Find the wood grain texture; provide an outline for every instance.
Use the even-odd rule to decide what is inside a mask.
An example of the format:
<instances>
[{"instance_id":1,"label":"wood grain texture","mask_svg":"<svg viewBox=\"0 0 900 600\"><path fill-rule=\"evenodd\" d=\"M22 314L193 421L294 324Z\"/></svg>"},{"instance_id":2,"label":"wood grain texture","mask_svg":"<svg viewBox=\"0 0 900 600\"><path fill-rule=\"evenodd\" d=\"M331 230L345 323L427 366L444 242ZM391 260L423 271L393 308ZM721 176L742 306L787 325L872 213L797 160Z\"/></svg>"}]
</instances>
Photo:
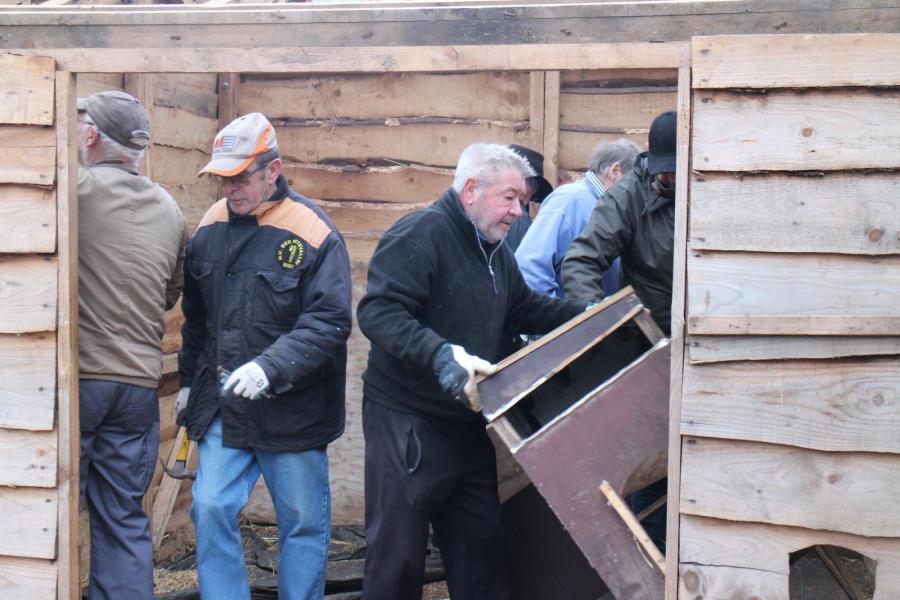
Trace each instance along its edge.
<instances>
[{"instance_id":1,"label":"wood grain texture","mask_svg":"<svg viewBox=\"0 0 900 600\"><path fill-rule=\"evenodd\" d=\"M17 185L8 185L0 184L0 221L3 225L0 235L0 252L9 253L53 253L56 248L56 194L52 188Z\"/></svg>"},{"instance_id":2,"label":"wood grain texture","mask_svg":"<svg viewBox=\"0 0 900 600\"><path fill-rule=\"evenodd\" d=\"M690 363L697 364L746 360L817 359L887 355L900 355L900 336L886 336L882 337L868 336L740 336L695 336L689 339Z\"/></svg>"},{"instance_id":3,"label":"wood grain texture","mask_svg":"<svg viewBox=\"0 0 900 600\"><path fill-rule=\"evenodd\" d=\"M203 117L216 118L218 113L217 75L212 73L196 74L188 74L170 73L156 76L154 85L155 105L181 109Z\"/></svg>"},{"instance_id":4,"label":"wood grain texture","mask_svg":"<svg viewBox=\"0 0 900 600\"><path fill-rule=\"evenodd\" d=\"M900 85L900 66L895 59L900 53L900 35L860 33L836 35L776 35L696 37L692 39L692 63L695 75L694 88L749 88L891 86Z\"/></svg>"},{"instance_id":5,"label":"wood grain texture","mask_svg":"<svg viewBox=\"0 0 900 600\"><path fill-rule=\"evenodd\" d=\"M603 142L614 141L623 138L631 140L643 149L647 149L647 132L633 133L598 133L582 131L572 131L568 130L559 132L559 159L561 168L569 170L579 171L582 176L586 169L591 152L596 145Z\"/></svg>"},{"instance_id":6,"label":"wood grain texture","mask_svg":"<svg viewBox=\"0 0 900 600\"><path fill-rule=\"evenodd\" d=\"M77 75L77 97L86 97L95 93L123 89L123 75L119 73L94 73L90 74Z\"/></svg>"},{"instance_id":7,"label":"wood grain texture","mask_svg":"<svg viewBox=\"0 0 900 600\"><path fill-rule=\"evenodd\" d=\"M372 158L406 162L415 162L447 168L455 167L460 154L465 147L474 142L487 142L507 145L514 143L529 146L532 142L526 121L516 126L510 124L480 121L468 123L430 123L391 125L352 125L329 127L327 121L316 127L278 127L279 146L283 156L293 161L311 163L328 161L332 159L362 161Z\"/></svg>"},{"instance_id":8,"label":"wood grain texture","mask_svg":"<svg viewBox=\"0 0 900 600\"><path fill-rule=\"evenodd\" d=\"M690 437L685 437L682 452L681 512L729 520L761 522L872 536L900 537L900 505L895 501L900 487L900 456L868 453L823 452L768 444Z\"/></svg>"},{"instance_id":9,"label":"wood grain texture","mask_svg":"<svg viewBox=\"0 0 900 600\"><path fill-rule=\"evenodd\" d=\"M0 183L15 183L47 186L53 184L55 174L56 140L54 129L50 127L5 125L0 125Z\"/></svg>"},{"instance_id":10,"label":"wood grain texture","mask_svg":"<svg viewBox=\"0 0 900 600\"><path fill-rule=\"evenodd\" d=\"M865 257L827 254L731 253L712 251L688 253L688 277L691 282L688 292L689 331L695 334L900 335L900 324L896 309L900 298L900 256Z\"/></svg>"},{"instance_id":11,"label":"wood grain texture","mask_svg":"<svg viewBox=\"0 0 900 600\"><path fill-rule=\"evenodd\" d=\"M57 450L57 433L52 431L41 431L41 432L0 429L0 486L22 486L51 488L56 486Z\"/></svg>"},{"instance_id":12,"label":"wood grain texture","mask_svg":"<svg viewBox=\"0 0 900 600\"><path fill-rule=\"evenodd\" d=\"M685 367L681 423L681 434L775 443L829 451L900 452L900 358L826 361L798 360L723 363L706 365L689 365Z\"/></svg>"},{"instance_id":13,"label":"wood grain texture","mask_svg":"<svg viewBox=\"0 0 900 600\"><path fill-rule=\"evenodd\" d=\"M739 573L746 573L762 579L777 576L784 578L780 586L761 596L767 600L788 600L789 554L819 544L843 547L860 553L877 560L876 583L874 600L891 600L900 596L900 540L888 538L867 538L829 531L822 531L757 523L741 523L684 515L682 519L681 568L683 585L689 571L697 571L695 589L684 589L680 599L699 600L700 594L705 598L752 598L741 593L742 586L752 586L752 578L749 582ZM722 590L722 594L709 594L710 589ZM740 582L733 588L729 588L729 581Z\"/></svg>"},{"instance_id":14,"label":"wood grain texture","mask_svg":"<svg viewBox=\"0 0 900 600\"><path fill-rule=\"evenodd\" d=\"M0 123L9 124L24 124L49 125L53 123L54 115L54 87L55 61L51 58L35 56L20 56L8 54L0 54L0 71L5 75L0 81L0 97L4 98L0 106Z\"/></svg>"},{"instance_id":15,"label":"wood grain texture","mask_svg":"<svg viewBox=\"0 0 900 600\"><path fill-rule=\"evenodd\" d=\"M263 112L271 119L326 119L338 117L360 119L429 116L518 121L528 119L529 72L491 71L485 72L450 74L416 73L365 74L328 77L313 76L270 80L247 78L242 85L239 105L241 114L257 111Z\"/></svg>"},{"instance_id":16,"label":"wood grain texture","mask_svg":"<svg viewBox=\"0 0 900 600\"><path fill-rule=\"evenodd\" d=\"M692 179L690 248L769 252L811 252L857 254L900 254L900 174L892 173L830 173L822 177L798 177L781 174L735 177L725 174L694 174Z\"/></svg>"},{"instance_id":17,"label":"wood grain texture","mask_svg":"<svg viewBox=\"0 0 900 600\"><path fill-rule=\"evenodd\" d=\"M783 600L789 600L789 575L785 573L778 573L719 565L699 565L682 563L679 573L679 600L702 600L706 598L721 598Z\"/></svg>"},{"instance_id":18,"label":"wood grain texture","mask_svg":"<svg viewBox=\"0 0 900 600\"><path fill-rule=\"evenodd\" d=\"M580 88L578 93L562 93L560 99L560 127L564 129L575 128L603 130L622 130L623 134L635 129L647 130L655 117L668 110L674 110L676 103L676 93L671 91L629 91L633 88L606 88L586 89Z\"/></svg>"},{"instance_id":19,"label":"wood grain texture","mask_svg":"<svg viewBox=\"0 0 900 600\"><path fill-rule=\"evenodd\" d=\"M0 514L8 516L0 521L0 555L10 557L54 559L57 554L57 489L0 487ZM8 517L15 514L15 518Z\"/></svg>"},{"instance_id":20,"label":"wood grain texture","mask_svg":"<svg viewBox=\"0 0 900 600\"><path fill-rule=\"evenodd\" d=\"M414 165L404 166L331 168L321 165L309 165L298 163L285 163L283 171L293 189L312 199L338 201L355 200L386 203L418 203L431 202L450 187L453 177L451 169L429 169Z\"/></svg>"},{"instance_id":21,"label":"wood grain texture","mask_svg":"<svg viewBox=\"0 0 900 600\"><path fill-rule=\"evenodd\" d=\"M2 557L0 561L0 595L5 598L17 598L33 600L54 600L57 595L56 581L57 577L57 568L53 562L42 560Z\"/></svg>"},{"instance_id":22,"label":"wood grain texture","mask_svg":"<svg viewBox=\"0 0 900 600\"><path fill-rule=\"evenodd\" d=\"M54 428L55 394L56 335L52 333L23 335L0 335L0 401L0 427L6 428L48 431Z\"/></svg>"},{"instance_id":23,"label":"wood grain texture","mask_svg":"<svg viewBox=\"0 0 900 600\"><path fill-rule=\"evenodd\" d=\"M418 208L423 208L433 203L429 201L418 205L408 205L342 202L343 203L320 202L319 206L323 209L340 232L347 235L368 235L379 236L403 216Z\"/></svg>"},{"instance_id":24,"label":"wood grain texture","mask_svg":"<svg viewBox=\"0 0 900 600\"><path fill-rule=\"evenodd\" d=\"M610 88L665 86L678 86L678 69L671 68L669 69L582 69L561 71L561 86L564 91L588 87L595 88Z\"/></svg>"},{"instance_id":25,"label":"wood grain texture","mask_svg":"<svg viewBox=\"0 0 900 600\"><path fill-rule=\"evenodd\" d=\"M892 168L900 166L900 150L896 143L900 133L900 91L849 90L827 91L773 91L763 94L708 90L695 92L693 168L700 171L825 170Z\"/></svg>"},{"instance_id":26,"label":"wood grain texture","mask_svg":"<svg viewBox=\"0 0 900 600\"><path fill-rule=\"evenodd\" d=\"M52 331L56 329L57 287L57 259L50 257L4 255L0 257L0 333L18 333Z\"/></svg>"},{"instance_id":27,"label":"wood grain texture","mask_svg":"<svg viewBox=\"0 0 900 600\"><path fill-rule=\"evenodd\" d=\"M217 119L197 115L185 110L163 106L156 106L154 110L153 133L152 131L154 145L162 145L191 150L198 150L207 154L211 151L213 142L218 129L218 123Z\"/></svg>"}]
</instances>

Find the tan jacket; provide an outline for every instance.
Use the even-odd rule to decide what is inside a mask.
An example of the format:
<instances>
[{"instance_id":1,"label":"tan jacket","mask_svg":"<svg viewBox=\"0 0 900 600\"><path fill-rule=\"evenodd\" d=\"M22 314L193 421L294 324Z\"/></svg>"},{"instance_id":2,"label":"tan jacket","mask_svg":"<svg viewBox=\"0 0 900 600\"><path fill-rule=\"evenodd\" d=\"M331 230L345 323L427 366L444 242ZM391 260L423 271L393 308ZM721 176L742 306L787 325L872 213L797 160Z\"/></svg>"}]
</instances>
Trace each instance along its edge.
<instances>
[{"instance_id":1,"label":"tan jacket","mask_svg":"<svg viewBox=\"0 0 900 600\"><path fill-rule=\"evenodd\" d=\"M176 202L162 187L117 165L104 164L78 170L79 278L79 376L83 379L101 379L155 388L161 375L162 363L161 341L164 333L164 312L176 303L183 285L183 255L188 234L186 222Z\"/></svg>"}]
</instances>

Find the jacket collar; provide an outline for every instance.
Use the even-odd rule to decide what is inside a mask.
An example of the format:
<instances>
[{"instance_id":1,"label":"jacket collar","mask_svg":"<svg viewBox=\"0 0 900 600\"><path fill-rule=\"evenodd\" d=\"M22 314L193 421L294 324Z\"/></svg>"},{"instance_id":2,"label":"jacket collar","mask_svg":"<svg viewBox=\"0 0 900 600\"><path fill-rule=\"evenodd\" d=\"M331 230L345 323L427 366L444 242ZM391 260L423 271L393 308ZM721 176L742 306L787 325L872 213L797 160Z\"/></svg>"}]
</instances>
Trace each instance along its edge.
<instances>
[{"instance_id":1,"label":"jacket collar","mask_svg":"<svg viewBox=\"0 0 900 600\"><path fill-rule=\"evenodd\" d=\"M482 235L477 229L475 225L464 211L461 200L456 191L451 188L439 197L434 206L448 217L461 234L464 239L469 240L473 246L479 246L487 252L490 252L502 245L504 240L491 244L487 243Z\"/></svg>"},{"instance_id":2,"label":"jacket collar","mask_svg":"<svg viewBox=\"0 0 900 600\"><path fill-rule=\"evenodd\" d=\"M644 198L644 207L643 212L648 213L653 212L674 201L674 192L670 194L662 191L658 185L654 176L650 175L647 164L647 152L640 154L635 164L634 169L636 174L647 191Z\"/></svg>"}]
</instances>

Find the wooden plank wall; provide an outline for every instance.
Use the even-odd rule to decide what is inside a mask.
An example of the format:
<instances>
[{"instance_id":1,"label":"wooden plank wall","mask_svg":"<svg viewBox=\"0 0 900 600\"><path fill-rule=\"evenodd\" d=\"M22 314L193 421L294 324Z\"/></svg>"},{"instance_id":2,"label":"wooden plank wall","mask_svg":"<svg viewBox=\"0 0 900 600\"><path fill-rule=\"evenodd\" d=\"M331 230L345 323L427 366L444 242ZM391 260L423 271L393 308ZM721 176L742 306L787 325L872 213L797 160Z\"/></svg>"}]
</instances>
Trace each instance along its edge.
<instances>
[{"instance_id":1,"label":"wooden plank wall","mask_svg":"<svg viewBox=\"0 0 900 600\"><path fill-rule=\"evenodd\" d=\"M900 598L897 558L900 553L900 514L895 500L900 482L900 334L897 291L900 287L900 154L897 143L900 36L893 35L694 37L690 203L686 240L686 357L678 418L681 436L679 540L669 540L669 548L679 552L679 599L755 597L788 600L789 553L817 544L832 544L852 549L877 560L875 599Z\"/></svg>"},{"instance_id":2,"label":"wooden plank wall","mask_svg":"<svg viewBox=\"0 0 900 600\"><path fill-rule=\"evenodd\" d=\"M458 154L471 142L515 143L543 151L547 158L557 156L560 182L581 177L594 144L627 136L645 148L650 121L660 112L675 108L676 69L628 70L431 73L278 76L274 75L243 75L235 93L236 114L261 111L275 123L289 183L297 190L320 203L347 240L351 258L355 305L364 293L368 261L382 233L404 214L433 202L450 184ZM363 440L361 428L362 375L368 355L368 342L355 325L349 342L347 432L330 448L334 522L363 522ZM258 490L249 510L255 518L272 518L268 499ZM548 159L545 168L551 181L558 168Z\"/></svg>"},{"instance_id":3,"label":"wooden plank wall","mask_svg":"<svg viewBox=\"0 0 900 600\"><path fill-rule=\"evenodd\" d=\"M59 521L70 505L68 473L69 441L57 418L57 400L65 401L57 387L57 347L71 332L68 324L58 335L57 316L72 309L65 297L60 305L57 297L64 274L59 272L57 221L55 98L55 64L52 59L0 56L0 68L5 74L0 90L4 100L0 105L0 232L0 382L0 510L5 517L0 525L0 596L49 600L57 597L57 575L64 576L55 559L67 556L68 540L65 521Z\"/></svg>"}]
</instances>

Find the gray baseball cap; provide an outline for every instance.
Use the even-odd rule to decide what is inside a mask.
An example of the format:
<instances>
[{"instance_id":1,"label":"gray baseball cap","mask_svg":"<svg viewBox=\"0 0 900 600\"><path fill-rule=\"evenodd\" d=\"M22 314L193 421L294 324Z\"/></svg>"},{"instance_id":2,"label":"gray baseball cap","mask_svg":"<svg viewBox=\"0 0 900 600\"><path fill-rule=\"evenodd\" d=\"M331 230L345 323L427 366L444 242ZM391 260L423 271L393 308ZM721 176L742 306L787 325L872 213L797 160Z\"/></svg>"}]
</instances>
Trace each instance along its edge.
<instances>
[{"instance_id":1,"label":"gray baseball cap","mask_svg":"<svg viewBox=\"0 0 900 600\"><path fill-rule=\"evenodd\" d=\"M150 124L146 110L136 98L122 91L108 91L94 94L86 98L77 98L77 110L86 112L91 118L99 130L123 146L138 150L146 148L150 141Z\"/></svg>"}]
</instances>

